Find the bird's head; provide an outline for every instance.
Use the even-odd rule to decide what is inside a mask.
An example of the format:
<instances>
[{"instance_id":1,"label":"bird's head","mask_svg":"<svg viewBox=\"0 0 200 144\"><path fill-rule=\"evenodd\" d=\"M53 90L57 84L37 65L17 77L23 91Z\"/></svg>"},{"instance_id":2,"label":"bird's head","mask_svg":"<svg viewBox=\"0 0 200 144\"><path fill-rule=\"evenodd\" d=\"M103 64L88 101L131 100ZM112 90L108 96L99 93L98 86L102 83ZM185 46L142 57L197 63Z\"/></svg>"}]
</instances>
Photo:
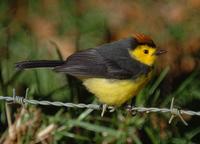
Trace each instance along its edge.
<instances>
[{"instance_id":1,"label":"bird's head","mask_svg":"<svg viewBox=\"0 0 200 144\"><path fill-rule=\"evenodd\" d=\"M131 57L146 65L151 66L154 64L157 57L158 56L162 54L168 52L165 50L161 49L157 49L155 44L152 39L148 36L146 36L142 34L135 34L135 36L133 38L133 48L129 49L129 54L130 52Z\"/></svg>"}]
</instances>

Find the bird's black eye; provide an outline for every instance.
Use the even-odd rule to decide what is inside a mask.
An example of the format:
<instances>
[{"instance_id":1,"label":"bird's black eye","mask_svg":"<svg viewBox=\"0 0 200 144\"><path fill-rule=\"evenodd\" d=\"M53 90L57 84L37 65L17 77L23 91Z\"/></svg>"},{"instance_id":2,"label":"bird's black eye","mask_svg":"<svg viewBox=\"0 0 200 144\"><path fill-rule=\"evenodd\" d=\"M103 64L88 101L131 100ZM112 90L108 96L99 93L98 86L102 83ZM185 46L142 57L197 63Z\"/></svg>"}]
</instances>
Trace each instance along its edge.
<instances>
[{"instance_id":1,"label":"bird's black eye","mask_svg":"<svg viewBox=\"0 0 200 144\"><path fill-rule=\"evenodd\" d=\"M144 52L146 54L150 53L149 52L149 51L145 49Z\"/></svg>"}]
</instances>

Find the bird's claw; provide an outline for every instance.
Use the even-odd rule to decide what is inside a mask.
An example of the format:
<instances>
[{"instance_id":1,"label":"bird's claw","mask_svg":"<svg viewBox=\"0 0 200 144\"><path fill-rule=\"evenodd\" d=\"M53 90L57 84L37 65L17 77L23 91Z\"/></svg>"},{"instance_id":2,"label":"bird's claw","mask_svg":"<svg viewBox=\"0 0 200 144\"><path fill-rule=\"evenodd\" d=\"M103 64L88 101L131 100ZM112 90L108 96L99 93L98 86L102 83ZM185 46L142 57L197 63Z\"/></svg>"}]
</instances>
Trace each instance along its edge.
<instances>
[{"instance_id":1,"label":"bird's claw","mask_svg":"<svg viewBox=\"0 0 200 144\"><path fill-rule=\"evenodd\" d=\"M111 106L108 106L109 112L114 112L115 111L115 107Z\"/></svg>"},{"instance_id":2,"label":"bird's claw","mask_svg":"<svg viewBox=\"0 0 200 144\"><path fill-rule=\"evenodd\" d=\"M103 117L105 112L107 108L107 104L103 104L102 107L101 117Z\"/></svg>"},{"instance_id":3,"label":"bird's claw","mask_svg":"<svg viewBox=\"0 0 200 144\"><path fill-rule=\"evenodd\" d=\"M129 113L133 116L135 116L137 113L138 112L132 109L134 106L132 105L126 105L126 109L128 112Z\"/></svg>"},{"instance_id":4,"label":"bird's claw","mask_svg":"<svg viewBox=\"0 0 200 144\"><path fill-rule=\"evenodd\" d=\"M115 111L115 107L111 106L106 105L108 104L103 104L101 110L102 108L101 117L103 117L105 112L106 112L107 108L109 111L110 112L114 112Z\"/></svg>"}]
</instances>

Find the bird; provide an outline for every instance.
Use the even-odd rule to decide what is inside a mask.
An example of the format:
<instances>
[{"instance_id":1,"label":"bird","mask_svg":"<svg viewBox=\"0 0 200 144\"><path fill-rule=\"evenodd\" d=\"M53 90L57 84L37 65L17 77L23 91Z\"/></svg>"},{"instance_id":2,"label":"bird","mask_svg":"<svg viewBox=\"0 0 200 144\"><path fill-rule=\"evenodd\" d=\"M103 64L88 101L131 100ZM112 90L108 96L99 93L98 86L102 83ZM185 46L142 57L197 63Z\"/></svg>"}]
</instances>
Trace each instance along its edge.
<instances>
[{"instance_id":1,"label":"bird","mask_svg":"<svg viewBox=\"0 0 200 144\"><path fill-rule=\"evenodd\" d=\"M162 49L158 49L153 41L150 36L143 34L138 34L138 33L125 38L98 46L97 47L77 52L71 55L64 60L32 60L17 62L14 66L19 70L29 69L34 68L52 68L56 72L67 74L75 77L81 80L86 89L97 97L100 103L102 103L102 111L101 116L103 116L108 106L119 107L123 104L130 100L140 92L151 79L153 74L154 66L156 60L158 56L167 52L166 50Z\"/></svg>"}]
</instances>

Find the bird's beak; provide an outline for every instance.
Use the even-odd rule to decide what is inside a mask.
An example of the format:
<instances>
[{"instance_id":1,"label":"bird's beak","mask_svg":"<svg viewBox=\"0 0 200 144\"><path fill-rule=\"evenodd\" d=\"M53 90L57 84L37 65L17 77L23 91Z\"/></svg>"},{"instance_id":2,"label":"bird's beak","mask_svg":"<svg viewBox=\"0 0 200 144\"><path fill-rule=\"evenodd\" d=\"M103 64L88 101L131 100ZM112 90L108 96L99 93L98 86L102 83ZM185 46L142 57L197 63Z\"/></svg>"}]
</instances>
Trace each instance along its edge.
<instances>
[{"instance_id":1,"label":"bird's beak","mask_svg":"<svg viewBox=\"0 0 200 144\"><path fill-rule=\"evenodd\" d=\"M166 53L167 51L163 49L159 49L161 50L157 50L154 54L158 56L159 55Z\"/></svg>"}]
</instances>

